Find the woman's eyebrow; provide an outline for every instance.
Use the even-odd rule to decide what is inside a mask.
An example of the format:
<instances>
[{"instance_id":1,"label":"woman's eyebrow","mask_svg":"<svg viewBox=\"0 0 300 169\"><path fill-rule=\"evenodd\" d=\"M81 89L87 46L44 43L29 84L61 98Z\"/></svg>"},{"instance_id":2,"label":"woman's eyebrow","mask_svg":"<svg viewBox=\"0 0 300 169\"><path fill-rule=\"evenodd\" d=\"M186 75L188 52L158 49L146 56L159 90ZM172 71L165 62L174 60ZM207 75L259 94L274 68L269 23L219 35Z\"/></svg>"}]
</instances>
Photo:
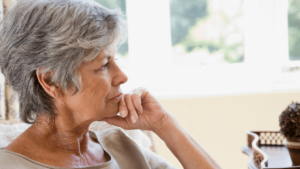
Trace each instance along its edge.
<instances>
[{"instance_id":1,"label":"woman's eyebrow","mask_svg":"<svg viewBox=\"0 0 300 169\"><path fill-rule=\"evenodd\" d=\"M93 61L97 61L95 62L100 61L101 61L105 59L109 60L109 59L113 58L109 55L105 55L103 58L103 56L100 58L96 60Z\"/></svg>"},{"instance_id":2,"label":"woman's eyebrow","mask_svg":"<svg viewBox=\"0 0 300 169\"><path fill-rule=\"evenodd\" d=\"M108 59L107 60L111 59L111 57L112 56L108 55L104 57Z\"/></svg>"}]
</instances>

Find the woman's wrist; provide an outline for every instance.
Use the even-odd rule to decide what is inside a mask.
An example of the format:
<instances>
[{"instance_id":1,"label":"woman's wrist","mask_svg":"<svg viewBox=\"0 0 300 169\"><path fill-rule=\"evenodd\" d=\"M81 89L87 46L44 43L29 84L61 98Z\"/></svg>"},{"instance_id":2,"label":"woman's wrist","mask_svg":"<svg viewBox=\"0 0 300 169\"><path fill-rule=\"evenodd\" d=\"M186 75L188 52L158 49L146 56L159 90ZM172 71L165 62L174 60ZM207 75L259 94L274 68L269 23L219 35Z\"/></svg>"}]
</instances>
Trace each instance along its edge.
<instances>
[{"instance_id":1,"label":"woman's wrist","mask_svg":"<svg viewBox=\"0 0 300 169\"><path fill-rule=\"evenodd\" d=\"M162 140L166 141L174 136L176 136L181 127L179 123L177 121L171 114L167 113L163 119L160 123L161 124L156 124L154 129L152 131L159 136Z\"/></svg>"}]
</instances>

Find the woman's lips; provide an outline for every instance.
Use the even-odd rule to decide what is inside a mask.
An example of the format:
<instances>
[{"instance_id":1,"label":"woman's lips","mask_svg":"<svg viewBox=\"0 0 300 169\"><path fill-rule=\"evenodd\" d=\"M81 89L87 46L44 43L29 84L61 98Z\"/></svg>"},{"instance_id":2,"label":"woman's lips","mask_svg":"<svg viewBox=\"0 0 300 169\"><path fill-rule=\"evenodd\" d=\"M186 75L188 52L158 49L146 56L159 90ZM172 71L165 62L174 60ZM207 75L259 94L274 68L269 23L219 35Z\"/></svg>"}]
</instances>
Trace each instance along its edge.
<instances>
[{"instance_id":1,"label":"woman's lips","mask_svg":"<svg viewBox=\"0 0 300 169\"><path fill-rule=\"evenodd\" d=\"M108 101L120 101L122 96L122 93L119 94L113 98Z\"/></svg>"}]
</instances>

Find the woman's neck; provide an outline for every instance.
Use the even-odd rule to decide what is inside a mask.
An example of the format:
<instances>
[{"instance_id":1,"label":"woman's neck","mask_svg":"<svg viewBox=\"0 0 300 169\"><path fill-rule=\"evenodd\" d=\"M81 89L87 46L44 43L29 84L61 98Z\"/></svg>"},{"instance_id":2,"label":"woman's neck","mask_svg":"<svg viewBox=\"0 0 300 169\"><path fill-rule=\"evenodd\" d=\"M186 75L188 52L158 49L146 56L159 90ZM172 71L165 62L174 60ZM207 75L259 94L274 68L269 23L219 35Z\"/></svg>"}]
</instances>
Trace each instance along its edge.
<instances>
[{"instance_id":1,"label":"woman's neck","mask_svg":"<svg viewBox=\"0 0 300 169\"><path fill-rule=\"evenodd\" d=\"M88 150L88 145L91 141L88 133L91 122L86 122L78 124L73 121L75 119L68 119L57 116L54 123L51 126L47 117L43 116L38 118L38 124L36 121L31 127L31 132L41 139L38 139L41 141L46 141L50 143L44 148L48 148L54 151L58 150L67 152L78 155L82 155L84 153Z\"/></svg>"}]
</instances>

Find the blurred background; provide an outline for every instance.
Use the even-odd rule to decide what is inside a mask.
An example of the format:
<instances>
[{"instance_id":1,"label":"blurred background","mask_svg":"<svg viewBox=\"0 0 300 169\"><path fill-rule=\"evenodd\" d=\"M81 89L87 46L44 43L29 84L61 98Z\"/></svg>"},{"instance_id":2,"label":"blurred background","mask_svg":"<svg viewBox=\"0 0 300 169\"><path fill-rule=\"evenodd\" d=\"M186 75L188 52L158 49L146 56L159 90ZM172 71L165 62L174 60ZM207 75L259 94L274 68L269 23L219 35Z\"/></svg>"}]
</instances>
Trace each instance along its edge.
<instances>
[{"instance_id":1,"label":"blurred background","mask_svg":"<svg viewBox=\"0 0 300 169\"><path fill-rule=\"evenodd\" d=\"M279 131L279 125L278 116L291 101L299 101L300 91L300 46L300 1L296 0L166 0L139 1L129 0L95 0L99 3L111 9L120 8L124 13L128 22L128 41L119 48L119 64L128 76L130 80L122 88L125 92L140 86L148 88L160 101L163 106L178 119L180 123L215 159L224 168L246 169L249 157L241 152L241 147L246 144L246 130L264 130ZM176 167L183 168L161 140L157 136L158 153L166 159Z\"/></svg>"},{"instance_id":2,"label":"blurred background","mask_svg":"<svg viewBox=\"0 0 300 169\"><path fill-rule=\"evenodd\" d=\"M249 157L241 152L241 147L246 144L246 130L279 131L279 114L293 101L300 101L300 0L150 0L94 0L100 4L110 9L121 8L128 23L128 40L120 46L117 55L117 63L129 78L128 82L121 87L124 93L138 87L146 87L195 139L199 144L203 146L216 161L225 169L246 169ZM5 83L4 77L0 73L0 96L5 96L5 100L0 100L0 122L13 124L19 122L17 96ZM159 154L177 168L183 168L178 161L167 148L163 141L156 137L156 142ZM4 9L4 13L12 0L3 0L3 6L0 2L0 9Z\"/></svg>"}]
</instances>

